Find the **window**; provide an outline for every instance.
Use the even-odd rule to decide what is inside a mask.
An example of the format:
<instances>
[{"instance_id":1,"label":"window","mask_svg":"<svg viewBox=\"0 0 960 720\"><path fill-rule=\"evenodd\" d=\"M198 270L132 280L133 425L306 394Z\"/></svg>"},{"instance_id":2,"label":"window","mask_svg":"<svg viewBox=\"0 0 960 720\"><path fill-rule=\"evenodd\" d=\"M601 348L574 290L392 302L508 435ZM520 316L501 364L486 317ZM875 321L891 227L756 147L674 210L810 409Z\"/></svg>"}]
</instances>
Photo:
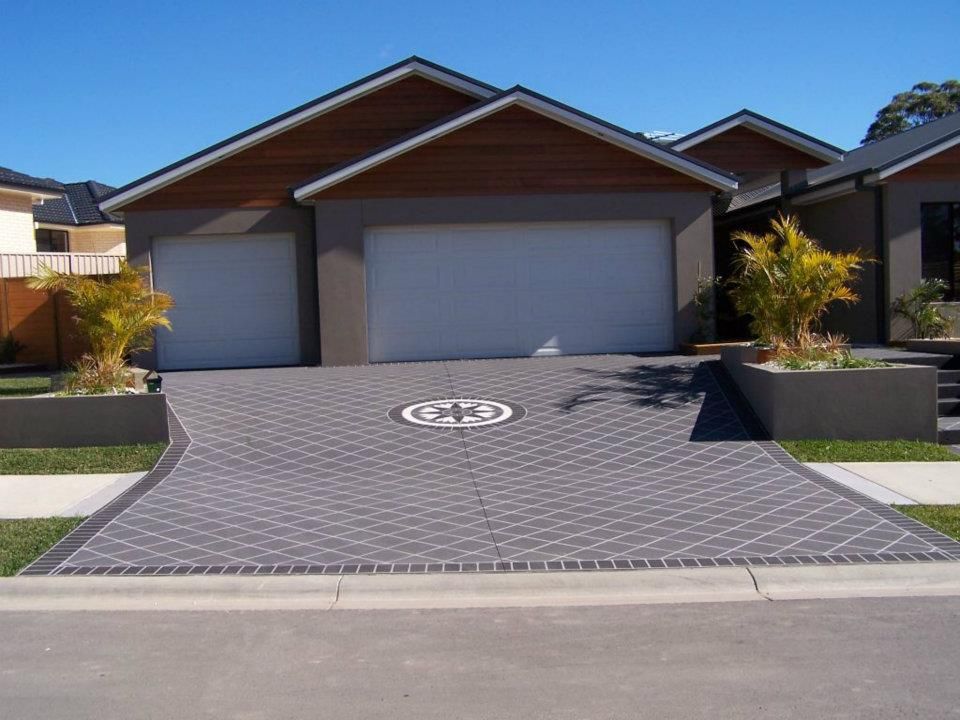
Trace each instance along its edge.
<instances>
[{"instance_id":1,"label":"window","mask_svg":"<svg viewBox=\"0 0 960 720\"><path fill-rule=\"evenodd\" d=\"M960 202L956 203L930 203L921 205L921 246L922 278L927 279L940 279L947 283L948 289L945 299L949 301L960 301Z\"/></svg>"},{"instance_id":2,"label":"window","mask_svg":"<svg viewBox=\"0 0 960 720\"><path fill-rule=\"evenodd\" d=\"M69 244L68 239L68 234L66 231L43 229L36 229L36 246L37 252L67 252Z\"/></svg>"}]
</instances>

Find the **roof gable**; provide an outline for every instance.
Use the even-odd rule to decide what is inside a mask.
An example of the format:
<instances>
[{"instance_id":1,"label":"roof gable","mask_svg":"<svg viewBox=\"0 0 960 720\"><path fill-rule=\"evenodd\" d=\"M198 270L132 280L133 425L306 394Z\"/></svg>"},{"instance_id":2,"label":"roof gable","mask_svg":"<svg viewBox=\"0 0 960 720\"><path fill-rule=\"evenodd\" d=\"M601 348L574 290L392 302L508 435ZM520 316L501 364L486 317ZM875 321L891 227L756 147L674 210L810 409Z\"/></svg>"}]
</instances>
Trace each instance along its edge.
<instances>
[{"instance_id":1,"label":"roof gable","mask_svg":"<svg viewBox=\"0 0 960 720\"><path fill-rule=\"evenodd\" d=\"M420 58L412 57L273 118L118 189L100 203L101 209L107 212L118 210L134 201L279 135L305 124L341 107L409 78L421 78L457 92L475 100L488 97L496 93L496 88Z\"/></svg>"},{"instance_id":2,"label":"roof gable","mask_svg":"<svg viewBox=\"0 0 960 720\"><path fill-rule=\"evenodd\" d=\"M118 217L100 210L97 203L104 196L115 189L92 180L78 183L65 183L63 187L65 192L62 197L46 201L42 204L34 206L33 213L35 221L40 223L78 226L100 224L119 224L123 221Z\"/></svg>"},{"instance_id":3,"label":"roof gable","mask_svg":"<svg viewBox=\"0 0 960 720\"><path fill-rule=\"evenodd\" d=\"M672 143L671 148L680 151L687 151L711 139L738 127L744 127L809 155L825 162L835 162L843 158L843 150L821 140L747 109L744 109L689 134Z\"/></svg>"},{"instance_id":4,"label":"roof gable","mask_svg":"<svg viewBox=\"0 0 960 720\"><path fill-rule=\"evenodd\" d=\"M418 150L450 153L457 143L446 139L466 132L472 128L475 135L484 135L478 128L489 126L486 121L510 110L522 110L539 118L544 124L543 135L548 125L562 126L572 139L567 145L589 142L606 150L617 147L620 155L634 158L634 173L626 172L627 180L608 180L611 185L624 182L624 190L640 181L635 169L643 165L636 156L648 161L644 166L661 169L661 178L675 174L689 190L698 185L703 191L715 188L732 189L737 187L736 179L730 174L573 109L518 86L359 157L332 168L294 187L294 198L301 201ZM530 135L514 136L508 131L488 133L486 138L471 141L481 147L479 155L488 158L499 157L518 173L532 164L540 166L553 154L542 151L549 144ZM500 193L508 193L516 181L504 176ZM475 157L468 168L476 174L480 157ZM574 192L583 185L571 183L565 191ZM451 180L446 183L448 195L457 183ZM522 166L516 161L524 155L528 165ZM564 183L563 179L557 175L553 185ZM532 142L535 152L524 153ZM465 158L469 155L461 149L460 155Z\"/></svg>"}]
</instances>

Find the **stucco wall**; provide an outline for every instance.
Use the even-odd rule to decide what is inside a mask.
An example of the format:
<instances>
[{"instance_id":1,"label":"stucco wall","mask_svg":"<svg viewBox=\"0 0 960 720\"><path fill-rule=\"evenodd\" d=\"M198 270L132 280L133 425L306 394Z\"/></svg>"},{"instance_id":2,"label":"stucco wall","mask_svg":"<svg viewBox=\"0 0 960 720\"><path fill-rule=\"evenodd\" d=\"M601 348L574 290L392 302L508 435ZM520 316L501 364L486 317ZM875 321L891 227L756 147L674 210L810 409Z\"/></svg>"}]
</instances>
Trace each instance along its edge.
<instances>
[{"instance_id":1,"label":"stucco wall","mask_svg":"<svg viewBox=\"0 0 960 720\"><path fill-rule=\"evenodd\" d=\"M712 225L710 194L706 193L612 193L583 195L553 195L317 201L316 207L317 268L322 361L324 365L364 364L368 361L363 246L364 230L366 226L500 222L542 222L670 219L675 252L674 281L676 308L675 339L677 343L687 340L698 326L693 302L698 269L705 275L713 273Z\"/></svg>"},{"instance_id":2,"label":"stucco wall","mask_svg":"<svg viewBox=\"0 0 960 720\"><path fill-rule=\"evenodd\" d=\"M319 361L319 330L317 325L316 278L314 268L315 254L313 224L313 214L309 208L277 208L273 209L209 209L129 212L125 213L127 257L132 265L151 267L152 238L165 236L279 233L293 233L296 240L298 297L300 328L301 361L307 365ZM156 367L155 353L151 351L138 357L137 361L143 367Z\"/></svg>"},{"instance_id":3,"label":"stucco wall","mask_svg":"<svg viewBox=\"0 0 960 720\"><path fill-rule=\"evenodd\" d=\"M920 230L921 204L931 202L960 202L960 181L950 182L891 182L884 187L884 229L886 244L887 267L886 282L889 301L917 285L921 279L921 234ZM909 337L910 326L904 319L890 317L890 338L895 340Z\"/></svg>"},{"instance_id":4,"label":"stucco wall","mask_svg":"<svg viewBox=\"0 0 960 720\"><path fill-rule=\"evenodd\" d=\"M30 196L20 193L7 193L0 190L0 252L19 253L29 253L36 252L36 245L34 231L32 202Z\"/></svg>"},{"instance_id":5,"label":"stucco wall","mask_svg":"<svg viewBox=\"0 0 960 720\"><path fill-rule=\"evenodd\" d=\"M820 241L825 248L835 252L849 252L858 250L868 257L879 260L882 256L877 230L877 208L876 191L868 189L811 205L794 205L791 209L799 218L805 233ZM881 284L884 270L880 264L868 262L855 289L861 298L859 303L850 306L834 303L824 321L823 330L846 335L852 342L875 343L883 340L882 324L883 296Z\"/></svg>"}]
</instances>

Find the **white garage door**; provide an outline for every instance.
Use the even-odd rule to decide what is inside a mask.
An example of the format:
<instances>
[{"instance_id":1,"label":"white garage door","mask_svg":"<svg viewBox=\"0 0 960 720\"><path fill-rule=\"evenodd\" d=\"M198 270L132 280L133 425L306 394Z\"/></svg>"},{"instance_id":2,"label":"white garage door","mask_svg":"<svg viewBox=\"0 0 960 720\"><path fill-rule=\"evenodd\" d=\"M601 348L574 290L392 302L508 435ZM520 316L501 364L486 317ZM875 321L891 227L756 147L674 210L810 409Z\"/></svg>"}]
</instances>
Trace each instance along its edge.
<instances>
[{"instance_id":1,"label":"white garage door","mask_svg":"<svg viewBox=\"0 0 960 720\"><path fill-rule=\"evenodd\" d=\"M162 369L182 369L283 365L299 363L299 344L295 246L291 235L223 235L157 238L154 242L152 258L155 287L173 295L176 306L169 314L173 332L161 329L157 334L158 365Z\"/></svg>"},{"instance_id":2,"label":"white garage door","mask_svg":"<svg viewBox=\"0 0 960 720\"><path fill-rule=\"evenodd\" d=\"M623 223L554 223L370 228L365 239L369 352L371 362L388 361L650 351L673 348L673 322L671 242L666 221Z\"/></svg>"}]
</instances>

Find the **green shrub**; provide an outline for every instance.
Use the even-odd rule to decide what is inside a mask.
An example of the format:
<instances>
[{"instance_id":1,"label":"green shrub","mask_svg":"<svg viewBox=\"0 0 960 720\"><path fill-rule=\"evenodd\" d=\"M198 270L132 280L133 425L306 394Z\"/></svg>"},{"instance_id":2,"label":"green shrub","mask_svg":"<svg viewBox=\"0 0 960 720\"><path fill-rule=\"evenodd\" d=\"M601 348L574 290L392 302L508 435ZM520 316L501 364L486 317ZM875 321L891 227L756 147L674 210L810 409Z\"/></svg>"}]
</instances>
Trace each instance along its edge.
<instances>
[{"instance_id":1,"label":"green shrub","mask_svg":"<svg viewBox=\"0 0 960 720\"><path fill-rule=\"evenodd\" d=\"M911 324L915 339L932 339L944 337L948 335L951 323L939 310L934 304L942 300L948 287L944 281L936 279L924 279L918 286L896 298L891 306L894 314L906 318Z\"/></svg>"}]
</instances>

